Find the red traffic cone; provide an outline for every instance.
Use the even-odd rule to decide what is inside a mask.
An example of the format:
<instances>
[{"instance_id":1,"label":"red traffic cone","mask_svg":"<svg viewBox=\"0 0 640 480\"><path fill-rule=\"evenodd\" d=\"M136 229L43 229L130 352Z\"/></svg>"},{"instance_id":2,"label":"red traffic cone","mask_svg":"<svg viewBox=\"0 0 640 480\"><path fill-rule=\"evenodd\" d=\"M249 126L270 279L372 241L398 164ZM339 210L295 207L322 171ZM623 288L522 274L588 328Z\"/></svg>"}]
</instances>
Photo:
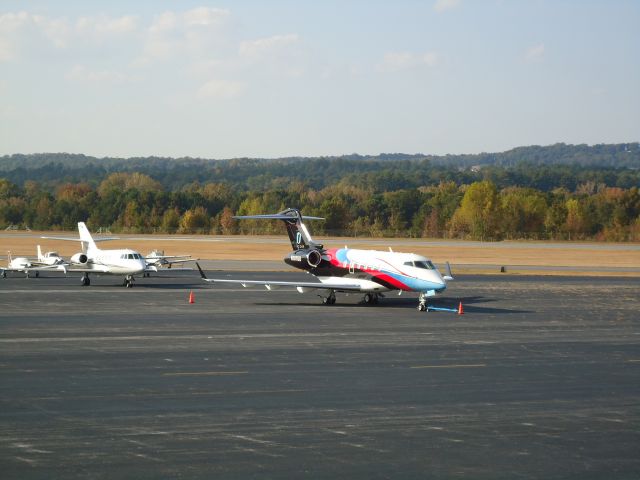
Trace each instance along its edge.
<instances>
[{"instance_id":1,"label":"red traffic cone","mask_svg":"<svg viewBox=\"0 0 640 480\"><path fill-rule=\"evenodd\" d=\"M188 300L190 304L194 304L195 303L195 299L194 295L192 291L190 291L189 298L189 300Z\"/></svg>"},{"instance_id":2,"label":"red traffic cone","mask_svg":"<svg viewBox=\"0 0 640 480\"><path fill-rule=\"evenodd\" d=\"M463 315L464 313L462 302L460 302L459 305L458 311L458 315Z\"/></svg>"}]
</instances>

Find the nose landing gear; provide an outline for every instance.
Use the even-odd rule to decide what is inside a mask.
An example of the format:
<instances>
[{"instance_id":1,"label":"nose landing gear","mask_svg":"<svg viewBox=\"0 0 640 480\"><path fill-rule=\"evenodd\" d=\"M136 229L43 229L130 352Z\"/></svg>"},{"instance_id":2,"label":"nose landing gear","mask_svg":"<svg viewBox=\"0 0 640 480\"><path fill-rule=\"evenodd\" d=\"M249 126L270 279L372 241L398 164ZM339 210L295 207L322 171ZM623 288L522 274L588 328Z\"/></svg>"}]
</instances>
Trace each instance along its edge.
<instances>
[{"instance_id":1,"label":"nose landing gear","mask_svg":"<svg viewBox=\"0 0 640 480\"><path fill-rule=\"evenodd\" d=\"M423 292L422 291L419 295L419 303L417 307L418 312L419 311L427 311L428 306L427 303L427 294Z\"/></svg>"}]
</instances>

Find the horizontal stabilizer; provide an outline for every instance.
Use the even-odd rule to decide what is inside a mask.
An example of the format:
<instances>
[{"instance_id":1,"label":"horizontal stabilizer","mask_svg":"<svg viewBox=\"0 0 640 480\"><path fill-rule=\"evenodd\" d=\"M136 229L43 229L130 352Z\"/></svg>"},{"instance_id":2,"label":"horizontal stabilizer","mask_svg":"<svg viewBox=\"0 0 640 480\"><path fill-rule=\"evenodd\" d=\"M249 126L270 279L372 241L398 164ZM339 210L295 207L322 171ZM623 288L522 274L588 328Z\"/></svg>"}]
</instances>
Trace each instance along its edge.
<instances>
[{"instance_id":1,"label":"horizontal stabilizer","mask_svg":"<svg viewBox=\"0 0 640 480\"><path fill-rule=\"evenodd\" d=\"M298 217L286 214L261 214L259 215L238 216L234 216L231 218L238 219L266 219L289 220L294 220ZM304 220L326 220L322 217L308 216L300 216Z\"/></svg>"},{"instance_id":2,"label":"horizontal stabilizer","mask_svg":"<svg viewBox=\"0 0 640 480\"><path fill-rule=\"evenodd\" d=\"M78 242L85 241L79 238L62 237L42 236L39 238L46 239L56 240L69 241L74 241ZM96 242L102 242L107 241L118 240L121 238L117 237L103 237L101 238L94 238L93 241Z\"/></svg>"}]
</instances>

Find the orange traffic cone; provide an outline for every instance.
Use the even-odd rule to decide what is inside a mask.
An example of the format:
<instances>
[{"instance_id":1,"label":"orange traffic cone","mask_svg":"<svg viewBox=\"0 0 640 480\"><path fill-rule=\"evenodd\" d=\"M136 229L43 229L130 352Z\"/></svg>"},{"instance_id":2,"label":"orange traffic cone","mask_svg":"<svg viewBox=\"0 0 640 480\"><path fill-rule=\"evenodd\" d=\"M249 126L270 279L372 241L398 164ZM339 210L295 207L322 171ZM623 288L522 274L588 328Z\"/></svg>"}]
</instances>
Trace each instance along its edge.
<instances>
[{"instance_id":1,"label":"orange traffic cone","mask_svg":"<svg viewBox=\"0 0 640 480\"><path fill-rule=\"evenodd\" d=\"M463 315L464 313L462 302L460 302L459 305L458 311L458 315Z\"/></svg>"},{"instance_id":2,"label":"orange traffic cone","mask_svg":"<svg viewBox=\"0 0 640 480\"><path fill-rule=\"evenodd\" d=\"M190 304L194 304L195 303L195 299L194 295L192 291L190 291L189 298L189 302Z\"/></svg>"}]
</instances>

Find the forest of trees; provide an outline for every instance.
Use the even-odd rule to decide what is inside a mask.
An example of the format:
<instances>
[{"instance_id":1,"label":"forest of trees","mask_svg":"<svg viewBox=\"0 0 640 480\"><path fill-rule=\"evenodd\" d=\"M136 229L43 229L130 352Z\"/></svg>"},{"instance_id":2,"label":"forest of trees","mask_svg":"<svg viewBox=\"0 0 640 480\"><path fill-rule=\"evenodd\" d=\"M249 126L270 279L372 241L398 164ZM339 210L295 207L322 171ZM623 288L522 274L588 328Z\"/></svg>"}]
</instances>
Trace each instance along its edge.
<instances>
[{"instance_id":1,"label":"forest of trees","mask_svg":"<svg viewBox=\"0 0 640 480\"><path fill-rule=\"evenodd\" d=\"M274 222L236 222L231 216L275 212L288 207L300 207L305 214L326 217L326 221L313 224L317 234L360 236L437 237L488 240L513 239L590 239L620 241L640 241L640 150L636 143L623 145L526 147L499 154L435 157L396 154L373 157L350 156L313 159L241 159L220 161L196 159L104 159L64 154L16 155L0 157L0 228L16 225L39 229L75 229L78 221L86 221L91 229L108 228L113 232L164 233L279 233L282 226Z\"/></svg>"}]
</instances>

